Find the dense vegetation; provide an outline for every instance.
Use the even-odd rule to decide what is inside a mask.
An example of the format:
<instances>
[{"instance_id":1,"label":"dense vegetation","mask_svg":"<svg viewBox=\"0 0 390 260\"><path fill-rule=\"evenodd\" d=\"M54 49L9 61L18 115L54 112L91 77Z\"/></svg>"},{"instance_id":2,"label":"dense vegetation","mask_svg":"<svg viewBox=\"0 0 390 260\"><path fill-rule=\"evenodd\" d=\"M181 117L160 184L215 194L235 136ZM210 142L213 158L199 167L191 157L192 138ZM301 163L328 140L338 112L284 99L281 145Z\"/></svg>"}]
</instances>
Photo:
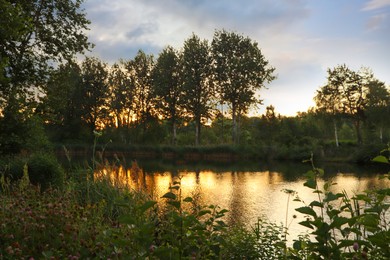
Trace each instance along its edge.
<instances>
[{"instance_id":1,"label":"dense vegetation","mask_svg":"<svg viewBox=\"0 0 390 260\"><path fill-rule=\"evenodd\" d=\"M280 116L271 105L261 117L247 117L249 110L260 103L259 90L275 78L274 69L264 57L256 42L237 33L216 29L212 43L193 35L186 39L180 51L168 46L156 58L140 50L134 58L110 65L94 57L87 57L81 62L75 56L91 48L85 33L89 23L81 8L82 0L22 1L0 0L0 157L0 259L52 258L57 259L101 258L198 259L256 259L287 258L291 259L388 258L390 254L388 219L388 188L350 197L346 194L332 194L327 183L322 190L316 183L322 172L313 166L305 185L319 194L319 199L296 210L308 217L302 225L313 229L314 240L304 237L297 238L292 247L286 245L284 227L260 220L249 229L240 226L228 227L223 220L226 211L214 205L199 205L195 198L181 198L180 179L170 185L162 203L139 190L129 190L115 185L105 178L96 179L96 158L92 158L92 166L76 168L72 164L66 172L52 153L53 144L88 147L93 143L92 156L96 155L97 139L102 143L102 150L133 149L168 152L222 153L226 151L241 155L276 158L305 158L312 151L322 156L339 157L359 148L358 153L377 152L390 138L390 95L385 83L375 78L368 68L353 72L344 64L328 70L327 82L315 95L316 107L292 117ZM388 154L376 159L388 164Z\"/></svg>"},{"instance_id":2,"label":"dense vegetation","mask_svg":"<svg viewBox=\"0 0 390 260\"><path fill-rule=\"evenodd\" d=\"M275 78L275 70L265 58L256 42L235 32L216 30L212 41L203 40L194 34L185 40L182 48L178 49L168 46L161 51L157 58L140 50L132 60L121 60L111 65L94 57L87 57L82 61L75 60L75 55L91 47L84 33L89 22L80 8L81 1L47 2L22 1L17 4L3 0L0 5L10 12L0 13L10 24L1 28L21 28L17 30L5 30L1 45L0 132L0 153L4 155L27 151L47 149L50 142L61 144L92 144L95 129L103 133L102 141L125 145L178 145L182 146L215 145L221 146L236 145L257 147L264 150L281 149L281 155L284 150L301 149L307 156L310 151L324 151L333 142L334 146L370 144L386 144L390 139L390 96L388 87L374 76L373 72L366 68L354 72L344 64L328 70L327 82L319 89L314 97L317 106L292 118L279 115L276 108L271 105L261 117L247 117L249 111L262 103L258 91ZM61 28L58 33L52 28Z\"/></svg>"}]
</instances>

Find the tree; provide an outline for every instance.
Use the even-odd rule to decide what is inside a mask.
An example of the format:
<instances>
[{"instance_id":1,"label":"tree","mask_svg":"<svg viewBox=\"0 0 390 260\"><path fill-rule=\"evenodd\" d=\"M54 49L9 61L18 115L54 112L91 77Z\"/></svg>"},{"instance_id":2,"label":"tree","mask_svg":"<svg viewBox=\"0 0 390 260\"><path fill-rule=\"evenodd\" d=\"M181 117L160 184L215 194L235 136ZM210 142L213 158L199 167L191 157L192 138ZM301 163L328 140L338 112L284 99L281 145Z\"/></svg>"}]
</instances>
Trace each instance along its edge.
<instances>
[{"instance_id":1,"label":"tree","mask_svg":"<svg viewBox=\"0 0 390 260\"><path fill-rule=\"evenodd\" d=\"M382 143L383 141L383 133L385 127L390 125L389 115L390 113L390 91L386 88L385 83L375 79L369 83L368 86L369 89L367 97L368 99L368 103L366 115L367 115L369 121L378 128L379 132L379 138Z\"/></svg>"},{"instance_id":2,"label":"tree","mask_svg":"<svg viewBox=\"0 0 390 260\"><path fill-rule=\"evenodd\" d=\"M257 42L253 42L250 38L239 35L233 32L223 31L216 31L212 43L212 50L214 61L214 65L215 81L219 89L220 98L223 103L228 104L231 110L233 123L233 130L232 134L234 143L239 144L238 121L240 116L248 112L249 106L262 103L256 96L257 91L264 87L264 83L268 83L274 79L273 73L275 69L269 66L268 62L263 55L258 47Z\"/></svg>"},{"instance_id":3,"label":"tree","mask_svg":"<svg viewBox=\"0 0 390 260\"><path fill-rule=\"evenodd\" d=\"M42 103L45 119L50 127L51 125L56 132L57 137L61 139L76 139L80 138L80 133L84 124L82 119L83 113L84 97L82 85L82 80L81 67L75 62L71 61L66 64L62 64L51 74L47 84L45 85L44 90L45 95Z\"/></svg>"},{"instance_id":4,"label":"tree","mask_svg":"<svg viewBox=\"0 0 390 260\"><path fill-rule=\"evenodd\" d=\"M54 0L50 1L34 0L22 0L18 1L0 0L0 71L0 117L2 117L0 121L0 143L12 135L15 139L27 141L30 137L28 131L15 131L11 129L23 129L23 125L30 119L37 106L37 98L38 88L45 84L52 66L67 60L71 60L77 53L81 53L90 47L85 33L89 23L84 12L80 10L83 0ZM24 112L17 117L14 112L9 113L9 111ZM15 125L1 125L11 123ZM40 121L36 119L35 124Z\"/></svg>"},{"instance_id":5,"label":"tree","mask_svg":"<svg viewBox=\"0 0 390 260\"><path fill-rule=\"evenodd\" d=\"M125 69L125 63L122 59L119 63L115 63L111 68L109 74L110 95L109 100L110 106L110 110L113 114L115 123L118 128L125 127L129 127L132 120L133 111L134 87L131 81L129 72Z\"/></svg>"},{"instance_id":6,"label":"tree","mask_svg":"<svg viewBox=\"0 0 390 260\"><path fill-rule=\"evenodd\" d=\"M98 124L104 123L104 118L108 117L107 116L107 107L106 103L109 90L107 79L108 78L107 65L98 59L96 58L87 57L83 62L81 67L82 81L83 113L83 118L89 126L91 133L98 127L102 126Z\"/></svg>"},{"instance_id":7,"label":"tree","mask_svg":"<svg viewBox=\"0 0 390 260\"><path fill-rule=\"evenodd\" d=\"M369 84L375 80L371 71L367 68L363 68L357 72L350 69L345 64L336 67L333 69L328 69L328 83L319 90L317 92L315 99L317 108L333 115L333 116L342 115L352 119L355 127L357 137L357 141L360 145L363 141L361 131L361 124L365 117L365 110L368 104L368 100L367 95L369 91ZM338 146L337 134L336 135L336 143ZM335 127L335 133L337 133L336 129L336 123L334 123Z\"/></svg>"},{"instance_id":8,"label":"tree","mask_svg":"<svg viewBox=\"0 0 390 260\"><path fill-rule=\"evenodd\" d=\"M125 63L125 68L129 74L131 84L133 85L131 87L134 91L133 108L135 112L135 119L138 125L142 126L142 141L144 141L147 128L148 121L152 119L154 111L154 98L152 94L152 76L151 76L154 65L154 60L153 55L147 55L140 49L134 59L129 61Z\"/></svg>"},{"instance_id":9,"label":"tree","mask_svg":"<svg viewBox=\"0 0 390 260\"><path fill-rule=\"evenodd\" d=\"M212 63L212 59L208 42L205 40L202 41L199 37L194 34L184 42L183 55L182 59L183 91L186 114L195 122L195 145L199 145L201 138L201 127L202 121L205 121L211 117L212 110L214 106L212 101L215 96L215 91L212 82L212 72L211 67Z\"/></svg>"},{"instance_id":10,"label":"tree","mask_svg":"<svg viewBox=\"0 0 390 260\"><path fill-rule=\"evenodd\" d=\"M180 59L178 54L172 47L168 46L160 53L153 71L153 93L157 100L156 105L160 115L169 120L171 129L171 144L175 145L177 138L176 134L177 124L183 113L183 93L180 75L181 73Z\"/></svg>"},{"instance_id":11,"label":"tree","mask_svg":"<svg viewBox=\"0 0 390 260\"><path fill-rule=\"evenodd\" d=\"M71 60L76 53L81 53L91 46L88 42L85 32L89 23L85 15L80 9L83 0L58 0L48 1L32 0L11 1L1 0L1 5L2 9L1 16L2 26L1 53L2 75L6 77L6 81L2 81L1 91L0 95L4 102L3 106L18 97L22 97L28 95L32 88L40 85L49 71L50 64L60 63L64 60Z\"/></svg>"}]
</instances>

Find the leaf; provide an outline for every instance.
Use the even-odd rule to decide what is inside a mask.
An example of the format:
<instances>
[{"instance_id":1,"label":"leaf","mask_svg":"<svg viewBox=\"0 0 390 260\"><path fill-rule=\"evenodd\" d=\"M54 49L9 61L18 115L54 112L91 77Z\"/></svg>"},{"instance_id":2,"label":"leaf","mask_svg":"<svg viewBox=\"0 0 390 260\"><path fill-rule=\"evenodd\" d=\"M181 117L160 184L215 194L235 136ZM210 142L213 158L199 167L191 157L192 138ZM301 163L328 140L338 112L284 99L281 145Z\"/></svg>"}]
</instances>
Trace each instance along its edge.
<instances>
[{"instance_id":1,"label":"leaf","mask_svg":"<svg viewBox=\"0 0 390 260\"><path fill-rule=\"evenodd\" d=\"M220 214L224 214L230 211L226 209L222 209L219 213Z\"/></svg>"},{"instance_id":2,"label":"leaf","mask_svg":"<svg viewBox=\"0 0 390 260\"><path fill-rule=\"evenodd\" d=\"M379 155L372 159L373 162L385 163L388 164L390 163L389 161L385 156Z\"/></svg>"},{"instance_id":3,"label":"leaf","mask_svg":"<svg viewBox=\"0 0 390 260\"><path fill-rule=\"evenodd\" d=\"M341 229L341 225L342 227L343 225L348 223L349 221L349 219L344 217L340 217L336 216L333 220L333 221L330 226L330 228L337 227L335 228Z\"/></svg>"},{"instance_id":4,"label":"leaf","mask_svg":"<svg viewBox=\"0 0 390 260\"><path fill-rule=\"evenodd\" d=\"M142 205L141 205L139 209L142 211L140 212L144 212L151 208L158 203L155 201L148 201L146 202Z\"/></svg>"},{"instance_id":5,"label":"leaf","mask_svg":"<svg viewBox=\"0 0 390 260\"><path fill-rule=\"evenodd\" d=\"M322 177L324 174L324 170L320 168L316 168L316 170L315 168L316 172L319 176L320 177Z\"/></svg>"},{"instance_id":6,"label":"leaf","mask_svg":"<svg viewBox=\"0 0 390 260\"><path fill-rule=\"evenodd\" d=\"M309 206L314 207L318 207L322 208L323 207L323 203L322 203L318 201L312 201L309 205Z\"/></svg>"},{"instance_id":7,"label":"leaf","mask_svg":"<svg viewBox=\"0 0 390 260\"><path fill-rule=\"evenodd\" d=\"M180 201L168 201L167 203L171 205L177 209L180 209L181 204Z\"/></svg>"},{"instance_id":8,"label":"leaf","mask_svg":"<svg viewBox=\"0 0 390 260\"><path fill-rule=\"evenodd\" d=\"M306 220L306 221L299 222L298 224L302 225L303 226L307 227L311 229L313 229L313 227L310 222L311 221Z\"/></svg>"},{"instance_id":9,"label":"leaf","mask_svg":"<svg viewBox=\"0 0 390 260\"><path fill-rule=\"evenodd\" d=\"M311 207L305 206L306 207L302 207L295 209L295 210L303 214L309 215L315 217L316 219L317 215L316 213Z\"/></svg>"},{"instance_id":10,"label":"leaf","mask_svg":"<svg viewBox=\"0 0 390 260\"><path fill-rule=\"evenodd\" d=\"M199 211L198 215L199 217L207 214L211 214L211 211L209 210L203 210Z\"/></svg>"},{"instance_id":11,"label":"leaf","mask_svg":"<svg viewBox=\"0 0 390 260\"><path fill-rule=\"evenodd\" d=\"M178 185L174 185L176 186L171 186L170 189L172 189L179 190L180 188L180 186Z\"/></svg>"},{"instance_id":12,"label":"leaf","mask_svg":"<svg viewBox=\"0 0 390 260\"><path fill-rule=\"evenodd\" d=\"M311 178L307 180L304 184L304 186L308 187L312 189L315 189L316 187L316 182L314 178Z\"/></svg>"},{"instance_id":13,"label":"leaf","mask_svg":"<svg viewBox=\"0 0 390 260\"><path fill-rule=\"evenodd\" d=\"M174 200L178 197L174 194L175 193L169 192L165 194L160 198L165 198Z\"/></svg>"},{"instance_id":14,"label":"leaf","mask_svg":"<svg viewBox=\"0 0 390 260\"><path fill-rule=\"evenodd\" d=\"M182 201L187 202L193 202L193 198L191 197L187 197Z\"/></svg>"},{"instance_id":15,"label":"leaf","mask_svg":"<svg viewBox=\"0 0 390 260\"><path fill-rule=\"evenodd\" d=\"M336 200L339 198L344 196L343 194L339 193L335 194L331 192L327 193L324 199L324 202L328 202Z\"/></svg>"}]
</instances>

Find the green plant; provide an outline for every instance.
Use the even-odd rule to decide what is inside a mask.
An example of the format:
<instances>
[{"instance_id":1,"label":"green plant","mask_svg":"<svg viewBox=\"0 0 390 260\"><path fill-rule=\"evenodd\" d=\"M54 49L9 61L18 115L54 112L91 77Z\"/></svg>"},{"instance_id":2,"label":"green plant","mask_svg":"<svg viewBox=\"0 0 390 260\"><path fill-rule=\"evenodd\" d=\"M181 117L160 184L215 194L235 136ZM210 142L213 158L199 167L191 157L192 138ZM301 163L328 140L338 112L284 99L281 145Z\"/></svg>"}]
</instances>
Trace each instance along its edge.
<instances>
[{"instance_id":1,"label":"green plant","mask_svg":"<svg viewBox=\"0 0 390 260\"><path fill-rule=\"evenodd\" d=\"M155 255L163 259L178 259L190 257L201 259L214 258L219 256L224 242L224 238L222 234L226 231L226 224L222 219L227 210L221 209L217 206L213 205L207 206L198 206L192 197L187 197L183 199L181 193L181 179L179 178L171 184L167 193L162 196L166 201L166 208L162 211L157 229L156 246L154 252Z\"/></svg>"},{"instance_id":2,"label":"green plant","mask_svg":"<svg viewBox=\"0 0 390 260\"><path fill-rule=\"evenodd\" d=\"M307 216L306 220L299 223L312 230L311 234L314 240L306 239L299 239L294 242L293 247L289 251L291 259L300 259L298 256L308 259L344 259L348 258L361 259L371 258L376 259L388 259L390 256L390 247L388 243L390 236L390 229L387 217L390 206L388 199L390 195L390 189L382 189L370 191L361 194L357 194L350 198L346 192L334 193L331 191L331 187L337 184L330 180L325 182L321 190L319 187L318 180L324 174L323 170L315 167L311 157L312 170L307 173L307 181L303 184L311 189L318 195L318 199L311 202L308 204L295 210Z\"/></svg>"},{"instance_id":3,"label":"green plant","mask_svg":"<svg viewBox=\"0 0 390 260\"><path fill-rule=\"evenodd\" d=\"M285 253L287 247L284 235L285 235L285 231L283 225L278 225L262 218L258 218L256 223L250 226L249 228L241 224L237 224L233 226L228 226L225 231L221 234L223 241L221 248L220 259L284 259Z\"/></svg>"},{"instance_id":4,"label":"green plant","mask_svg":"<svg viewBox=\"0 0 390 260\"><path fill-rule=\"evenodd\" d=\"M64 171L62 167L54 156L50 154L38 153L33 155L27 160L29 178L32 184L41 186L42 190L44 190L51 186L62 188L65 176Z\"/></svg>"},{"instance_id":5,"label":"green plant","mask_svg":"<svg viewBox=\"0 0 390 260\"><path fill-rule=\"evenodd\" d=\"M109 256L110 252L105 252L101 245L104 240L102 222L101 204L85 207L75 203L74 194L51 189L41 192L39 188L30 184L26 167L22 179L13 184L8 183L10 194L0 193L1 206L0 215L1 222L0 229L0 259L28 259L32 258L39 259L63 259L68 258L73 259L86 258L96 256ZM108 224L105 228L109 228Z\"/></svg>"}]
</instances>

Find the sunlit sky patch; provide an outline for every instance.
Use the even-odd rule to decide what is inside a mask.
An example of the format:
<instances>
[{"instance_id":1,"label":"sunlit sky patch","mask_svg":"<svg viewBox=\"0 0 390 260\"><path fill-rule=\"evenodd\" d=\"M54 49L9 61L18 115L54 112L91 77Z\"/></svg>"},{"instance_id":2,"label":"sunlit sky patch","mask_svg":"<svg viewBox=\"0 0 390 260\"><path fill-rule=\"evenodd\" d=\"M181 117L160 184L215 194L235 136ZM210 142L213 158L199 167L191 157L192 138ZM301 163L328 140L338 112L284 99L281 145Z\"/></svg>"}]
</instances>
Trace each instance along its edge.
<instances>
[{"instance_id":1,"label":"sunlit sky patch","mask_svg":"<svg viewBox=\"0 0 390 260\"><path fill-rule=\"evenodd\" d=\"M96 46L90 54L98 57L111 64L121 58L132 59L139 49L156 56L165 46L169 45L180 49L193 32L200 37L211 41L216 29L231 30L249 37L258 43L263 53L272 66L276 68L277 79L259 92L260 96L264 101L264 105L250 114L254 115L264 113L266 105L273 105L278 113L285 115L294 115L299 111L306 111L309 107L314 105L313 98L317 89L326 82L327 69L345 63L352 69L357 70L362 66L370 67L378 79L390 85L390 0L353 0L349 1L331 0L322 1L318 0L176 0L86 0L84 7L88 17L91 21L90 39Z\"/></svg>"}]
</instances>

